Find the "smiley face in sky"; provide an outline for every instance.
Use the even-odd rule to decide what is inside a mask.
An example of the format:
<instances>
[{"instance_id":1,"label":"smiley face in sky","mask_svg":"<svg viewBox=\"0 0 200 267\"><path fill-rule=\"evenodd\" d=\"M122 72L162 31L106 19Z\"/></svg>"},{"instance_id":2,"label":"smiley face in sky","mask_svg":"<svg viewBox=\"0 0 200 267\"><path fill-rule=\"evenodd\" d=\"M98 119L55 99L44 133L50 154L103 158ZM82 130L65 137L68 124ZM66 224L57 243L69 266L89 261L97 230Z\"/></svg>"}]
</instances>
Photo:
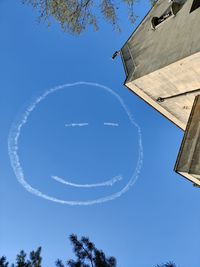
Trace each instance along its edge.
<instances>
[{"instance_id":1,"label":"smiley face in sky","mask_svg":"<svg viewBox=\"0 0 200 267\"><path fill-rule=\"evenodd\" d=\"M115 199L128 191L138 178L142 163L143 152L140 129L134 120L120 96L108 87L99 84L86 82L78 82L71 84L67 84L56 87L49 90L34 100L25 110L12 126L10 132L8 142L8 149L12 167L19 183L29 192L41 198L62 204L73 205L90 205L104 202Z\"/></svg>"}]
</instances>

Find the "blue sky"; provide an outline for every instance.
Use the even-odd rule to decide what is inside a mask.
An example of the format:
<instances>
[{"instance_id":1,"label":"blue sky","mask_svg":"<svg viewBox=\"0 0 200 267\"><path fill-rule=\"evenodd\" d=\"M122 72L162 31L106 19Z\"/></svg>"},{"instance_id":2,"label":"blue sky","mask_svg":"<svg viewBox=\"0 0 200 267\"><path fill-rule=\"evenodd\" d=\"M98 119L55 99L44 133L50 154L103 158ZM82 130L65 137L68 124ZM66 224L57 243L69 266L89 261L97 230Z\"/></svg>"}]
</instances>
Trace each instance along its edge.
<instances>
[{"instance_id":1,"label":"blue sky","mask_svg":"<svg viewBox=\"0 0 200 267\"><path fill-rule=\"evenodd\" d=\"M122 29L121 33L113 32L111 27L103 23L99 32L87 31L78 38L61 32L56 24L49 28L42 24L38 25L36 21L36 14L32 9L17 2L7 0L0 3L2 11L0 21L1 28L0 93L0 120L1 124L0 139L0 161L1 165L0 180L0 208L1 212L0 229L0 255L6 255L12 263L19 249L30 250L42 245L44 266L53 265L56 258L67 259L73 255L68 239L69 234L75 233L79 236L86 235L101 249L117 258L119 267L140 267L153 266L157 263L173 260L181 267L191 266L195 267L199 266L200 258L198 248L200 238L199 229L200 213L198 207L199 191L187 181L173 172L173 168L183 134L179 129L153 110L123 86L125 77L123 67L119 57L113 62L111 58L113 52L121 47L135 28L128 23L124 10L120 16ZM110 88L123 99L141 129L144 154L143 165L137 182L131 189L119 198L102 204L87 206L69 206L51 202L38 197L28 192L19 184L11 166L7 147L9 130L14 121L21 116L28 105L47 90L55 86L78 81L88 81L105 85ZM131 124L124 110L117 99L107 92L96 86L81 85L63 90L50 95L30 114L28 122L23 128L19 141L19 155L27 181L44 192L58 198L83 200L99 198L119 191L128 181L137 163L138 155L138 130ZM51 175L56 175L78 184L103 182L120 174L124 178L111 187L87 188L71 188L52 180ZM149 9L148 3L141 1L136 7L136 12L139 16L137 24ZM65 127L66 123L89 123L83 127ZM118 123L117 127L105 126L105 122Z\"/></svg>"}]
</instances>

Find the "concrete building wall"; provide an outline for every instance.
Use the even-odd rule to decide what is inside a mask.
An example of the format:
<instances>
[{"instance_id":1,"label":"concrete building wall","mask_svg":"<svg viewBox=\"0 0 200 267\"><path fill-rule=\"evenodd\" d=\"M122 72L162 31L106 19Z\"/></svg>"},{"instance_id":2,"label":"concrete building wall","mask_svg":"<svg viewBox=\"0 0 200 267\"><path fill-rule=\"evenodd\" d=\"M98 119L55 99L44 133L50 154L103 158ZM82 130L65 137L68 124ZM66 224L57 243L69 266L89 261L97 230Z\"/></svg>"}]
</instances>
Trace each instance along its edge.
<instances>
[{"instance_id":1,"label":"concrete building wall","mask_svg":"<svg viewBox=\"0 0 200 267\"><path fill-rule=\"evenodd\" d=\"M122 58L126 73L126 78L125 85L154 108L167 118L184 130L186 129L184 138L175 168L176 171L200 187L200 88L200 3L197 1L197 7L193 12L189 12L195 0L186 0L186 2L175 16L169 13L170 8L170 4L168 0L159 0L123 47L121 51ZM152 17L154 22L152 26ZM170 16L162 16L167 14Z\"/></svg>"},{"instance_id":2,"label":"concrete building wall","mask_svg":"<svg viewBox=\"0 0 200 267\"><path fill-rule=\"evenodd\" d=\"M127 81L131 81L164 67L183 58L200 51L200 8L190 13L191 5L192 7L193 0L187 0L180 11L175 16L173 15L157 26L157 27L154 31L151 26L151 21L153 17L160 17L167 9L170 5L169 0L158 0L158 1L133 34L121 50L126 70L128 70Z\"/></svg>"},{"instance_id":3,"label":"concrete building wall","mask_svg":"<svg viewBox=\"0 0 200 267\"><path fill-rule=\"evenodd\" d=\"M189 92L200 88L200 7L191 12L190 11L194 0L187 0L178 13L169 17L161 23L153 30L151 21L153 17L160 17L171 5L168 0L159 0L147 15L126 43L121 50L121 54L126 73L126 78L125 85L148 103L166 117L185 131L186 126L195 96L200 92L192 93ZM169 99L163 102L158 102L157 99L172 96L179 94L184 94L176 98Z\"/></svg>"},{"instance_id":4,"label":"concrete building wall","mask_svg":"<svg viewBox=\"0 0 200 267\"><path fill-rule=\"evenodd\" d=\"M175 171L180 174L184 176L190 180L195 184L199 186L200 186L200 118L200 95L199 95L195 97L195 99L184 136L182 143L176 163L175 167Z\"/></svg>"}]
</instances>

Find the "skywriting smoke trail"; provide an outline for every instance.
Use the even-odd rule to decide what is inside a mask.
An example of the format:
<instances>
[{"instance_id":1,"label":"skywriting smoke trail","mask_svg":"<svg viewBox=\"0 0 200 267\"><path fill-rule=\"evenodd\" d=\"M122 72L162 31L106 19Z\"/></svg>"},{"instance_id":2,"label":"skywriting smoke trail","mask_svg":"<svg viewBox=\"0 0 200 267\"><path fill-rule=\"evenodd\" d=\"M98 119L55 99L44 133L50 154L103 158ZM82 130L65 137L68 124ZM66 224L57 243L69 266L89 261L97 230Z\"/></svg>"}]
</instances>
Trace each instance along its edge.
<instances>
[{"instance_id":1,"label":"skywriting smoke trail","mask_svg":"<svg viewBox=\"0 0 200 267\"><path fill-rule=\"evenodd\" d=\"M117 182L121 180L122 180L122 176L116 176L109 180L101 183L89 184L80 184L74 183L64 180L64 179L57 176L51 176L52 179L56 180L56 181L66 185L80 188L90 188L99 187L108 186L112 186Z\"/></svg>"},{"instance_id":2,"label":"skywriting smoke trail","mask_svg":"<svg viewBox=\"0 0 200 267\"><path fill-rule=\"evenodd\" d=\"M72 123L70 124L65 124L65 127L82 127L87 126L90 124L88 123Z\"/></svg>"},{"instance_id":3,"label":"skywriting smoke trail","mask_svg":"<svg viewBox=\"0 0 200 267\"><path fill-rule=\"evenodd\" d=\"M47 200L62 204L73 205L90 205L107 202L108 201L113 200L119 197L129 190L135 183L138 179L141 168L143 161L143 151L141 130L138 124L134 120L131 114L123 101L120 96L111 89L109 87L96 83L80 81L81 82L70 83L62 85L52 88L48 90L43 94L35 99L25 110L17 121L12 124L8 139L8 151L12 167L19 183L29 192L37 196ZM19 145L18 143L21 132L24 126L27 122L30 114L37 106L40 103L49 95L53 93L70 87L78 86L81 85L94 86L98 88L103 89L109 93L117 99L125 111L132 125L135 126L138 132L138 144L139 154L136 167L131 176L127 184L119 191L113 194L100 198L92 200L81 201L77 200L66 200L53 197L44 193L37 189L33 187L26 181L23 169L20 160L18 153L19 149Z\"/></svg>"},{"instance_id":4,"label":"skywriting smoke trail","mask_svg":"<svg viewBox=\"0 0 200 267\"><path fill-rule=\"evenodd\" d=\"M118 123L104 122L104 125L107 126L118 127L120 125Z\"/></svg>"}]
</instances>

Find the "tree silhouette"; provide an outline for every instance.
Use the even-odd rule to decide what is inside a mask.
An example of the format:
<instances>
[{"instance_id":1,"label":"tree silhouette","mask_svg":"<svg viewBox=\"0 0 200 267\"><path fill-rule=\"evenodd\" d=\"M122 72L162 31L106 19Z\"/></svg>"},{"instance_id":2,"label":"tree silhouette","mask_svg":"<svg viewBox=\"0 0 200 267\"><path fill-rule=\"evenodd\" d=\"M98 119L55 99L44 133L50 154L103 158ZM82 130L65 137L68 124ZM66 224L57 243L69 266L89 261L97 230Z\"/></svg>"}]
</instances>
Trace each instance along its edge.
<instances>
[{"instance_id":1,"label":"tree silhouette","mask_svg":"<svg viewBox=\"0 0 200 267\"><path fill-rule=\"evenodd\" d=\"M31 267L41 267L42 258L41 255L41 247L39 247L36 251L32 251L30 254Z\"/></svg>"},{"instance_id":2,"label":"tree silhouette","mask_svg":"<svg viewBox=\"0 0 200 267\"><path fill-rule=\"evenodd\" d=\"M156 267L176 267L175 263L171 262L169 262L164 264L158 265L154 266Z\"/></svg>"},{"instance_id":3,"label":"tree silhouette","mask_svg":"<svg viewBox=\"0 0 200 267\"><path fill-rule=\"evenodd\" d=\"M124 5L128 8L128 16L129 20L133 23L136 18L133 11L133 7L135 0L122 0L118 1L114 0L102 0L98 1L92 0L21 0L22 3L30 5L39 12L39 21L46 21L50 26L52 18L57 21L60 25L63 31L78 35L83 31L89 26L92 25L95 30L99 29L99 24L97 20L97 17L100 13L103 18L112 25L114 29L119 29L118 18L118 13L120 8Z\"/></svg>"},{"instance_id":4,"label":"tree silhouette","mask_svg":"<svg viewBox=\"0 0 200 267\"><path fill-rule=\"evenodd\" d=\"M5 256L2 256L0 259L0 267L8 267L9 263L7 261Z\"/></svg>"},{"instance_id":5,"label":"tree silhouette","mask_svg":"<svg viewBox=\"0 0 200 267\"><path fill-rule=\"evenodd\" d=\"M66 266L59 258L55 263L56 267L112 267L117 267L117 260L113 257L106 257L103 251L96 248L94 244L87 237L83 237L79 240L75 234L71 234L69 238L73 246L73 250L75 255L75 259L71 259L66 262ZM29 257L27 255L22 249L16 257L16 263L10 265L12 267L42 267L41 246L36 250L30 252ZM0 267L9 267L9 264L5 256L1 256L0 259ZM157 265L154 267L177 267L173 262L168 262L168 263Z\"/></svg>"},{"instance_id":6,"label":"tree silhouette","mask_svg":"<svg viewBox=\"0 0 200 267\"><path fill-rule=\"evenodd\" d=\"M76 258L75 260L71 259L67 261L67 266L70 267L116 267L116 259L113 257L106 257L103 251L102 250L98 250L92 242L86 237L82 237L79 241L76 235L72 234L71 236L70 234L70 240L73 246L73 248ZM58 267L63 267L64 265L61 260L57 260L56 265Z\"/></svg>"},{"instance_id":7,"label":"tree silhouette","mask_svg":"<svg viewBox=\"0 0 200 267\"><path fill-rule=\"evenodd\" d=\"M28 260L26 254L22 249L20 252L16 257L16 264L12 264L11 267L41 267L42 258L41 255L41 247L40 247L35 251L31 251ZM9 265L9 261L8 263L5 256L2 256L0 259L0 267L8 267Z\"/></svg>"},{"instance_id":8,"label":"tree silhouette","mask_svg":"<svg viewBox=\"0 0 200 267\"><path fill-rule=\"evenodd\" d=\"M22 249L18 255L17 254L16 261L16 266L19 267L28 267L29 265L29 261L26 260L26 254Z\"/></svg>"}]
</instances>

